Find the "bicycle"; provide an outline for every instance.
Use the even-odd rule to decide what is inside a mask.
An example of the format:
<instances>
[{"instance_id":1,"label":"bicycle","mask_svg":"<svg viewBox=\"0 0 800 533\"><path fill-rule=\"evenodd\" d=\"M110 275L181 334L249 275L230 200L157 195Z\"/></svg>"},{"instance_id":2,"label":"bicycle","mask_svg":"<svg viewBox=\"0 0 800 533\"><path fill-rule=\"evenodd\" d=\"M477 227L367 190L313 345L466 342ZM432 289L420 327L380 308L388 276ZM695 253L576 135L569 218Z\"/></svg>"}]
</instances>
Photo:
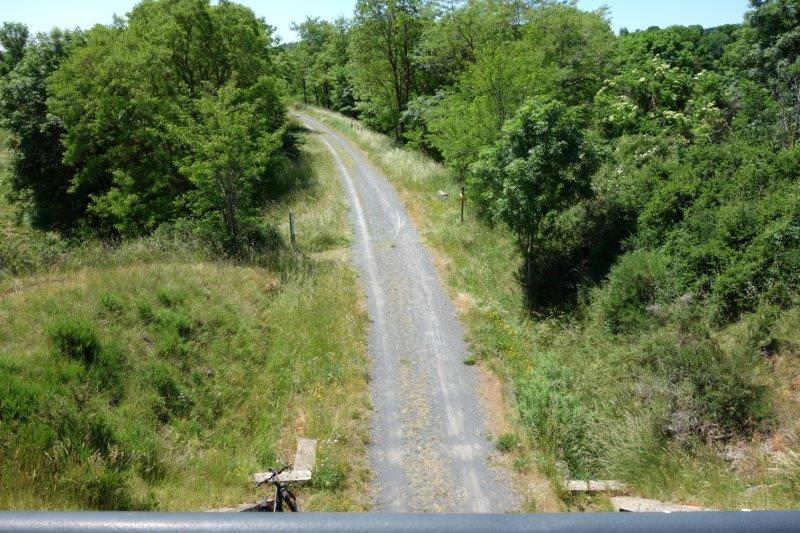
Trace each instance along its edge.
<instances>
[{"instance_id":1,"label":"bicycle","mask_svg":"<svg viewBox=\"0 0 800 533\"><path fill-rule=\"evenodd\" d=\"M266 484L274 485L275 489L274 495L272 499L266 498L248 511L252 512L284 512L284 503L291 512L301 512L295 496L288 487L288 482L280 481L280 475L288 470L288 465L276 471L270 471L271 475L263 480L256 483L256 488Z\"/></svg>"}]
</instances>

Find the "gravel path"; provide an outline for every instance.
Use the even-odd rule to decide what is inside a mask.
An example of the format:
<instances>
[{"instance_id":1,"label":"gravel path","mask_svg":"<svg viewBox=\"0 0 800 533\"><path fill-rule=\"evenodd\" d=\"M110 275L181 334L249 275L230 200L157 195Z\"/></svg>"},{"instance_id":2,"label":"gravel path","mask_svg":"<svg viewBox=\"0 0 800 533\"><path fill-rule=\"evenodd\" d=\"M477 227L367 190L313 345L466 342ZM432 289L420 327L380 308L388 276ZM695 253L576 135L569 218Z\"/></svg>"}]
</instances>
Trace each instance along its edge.
<instances>
[{"instance_id":1,"label":"gravel path","mask_svg":"<svg viewBox=\"0 0 800 533\"><path fill-rule=\"evenodd\" d=\"M355 236L354 255L366 293L371 321L369 350L373 360L370 376L371 395L374 408L370 460L376 478L375 509L379 511L416 512L506 512L517 508L507 477L500 474L489 465L493 447L489 439L484 409L478 400L475 369L462 364L467 352L462 327L430 257L392 186L361 150L330 128L306 114L298 114L305 125L318 134L333 156L349 199Z\"/></svg>"}]
</instances>

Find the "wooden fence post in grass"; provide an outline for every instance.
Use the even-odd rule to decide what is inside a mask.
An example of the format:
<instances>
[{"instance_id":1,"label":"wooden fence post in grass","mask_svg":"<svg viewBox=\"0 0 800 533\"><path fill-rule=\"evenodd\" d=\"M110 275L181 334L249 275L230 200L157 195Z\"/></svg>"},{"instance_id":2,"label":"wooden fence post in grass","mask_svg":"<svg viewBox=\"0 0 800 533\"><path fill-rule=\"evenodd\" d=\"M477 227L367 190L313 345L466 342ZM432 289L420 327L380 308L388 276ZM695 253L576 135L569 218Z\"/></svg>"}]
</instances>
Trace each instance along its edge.
<instances>
[{"instance_id":1,"label":"wooden fence post in grass","mask_svg":"<svg viewBox=\"0 0 800 533\"><path fill-rule=\"evenodd\" d=\"M295 221L295 217L293 212L290 212L289 215L290 237L292 248L296 247Z\"/></svg>"},{"instance_id":2,"label":"wooden fence post in grass","mask_svg":"<svg viewBox=\"0 0 800 533\"><path fill-rule=\"evenodd\" d=\"M461 199L461 208L460 219L462 225L464 223L465 203L465 188L463 185L461 188L460 201Z\"/></svg>"}]
</instances>

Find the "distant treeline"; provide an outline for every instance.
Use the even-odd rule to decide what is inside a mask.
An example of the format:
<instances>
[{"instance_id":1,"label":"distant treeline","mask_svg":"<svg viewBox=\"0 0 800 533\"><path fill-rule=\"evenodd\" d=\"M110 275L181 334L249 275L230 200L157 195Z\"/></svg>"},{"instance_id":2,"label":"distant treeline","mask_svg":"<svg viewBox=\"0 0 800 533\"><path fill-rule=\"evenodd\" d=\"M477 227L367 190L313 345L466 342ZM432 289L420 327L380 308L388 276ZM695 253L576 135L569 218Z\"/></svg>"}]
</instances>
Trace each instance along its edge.
<instances>
[{"instance_id":1,"label":"distant treeline","mask_svg":"<svg viewBox=\"0 0 800 533\"><path fill-rule=\"evenodd\" d=\"M23 25L6 22L0 31L0 126L12 132L13 170L10 179L12 197L34 226L71 235L116 239L148 234L165 224L176 224L202 234L223 252L238 252L245 246L268 244L274 236L256 220L257 208L292 185L288 157L296 155L294 136L288 128L283 96L285 84L276 69L274 30L245 7L225 0L214 5L208 0L144 0L126 18L85 31L54 31L32 37Z\"/></svg>"}]
</instances>

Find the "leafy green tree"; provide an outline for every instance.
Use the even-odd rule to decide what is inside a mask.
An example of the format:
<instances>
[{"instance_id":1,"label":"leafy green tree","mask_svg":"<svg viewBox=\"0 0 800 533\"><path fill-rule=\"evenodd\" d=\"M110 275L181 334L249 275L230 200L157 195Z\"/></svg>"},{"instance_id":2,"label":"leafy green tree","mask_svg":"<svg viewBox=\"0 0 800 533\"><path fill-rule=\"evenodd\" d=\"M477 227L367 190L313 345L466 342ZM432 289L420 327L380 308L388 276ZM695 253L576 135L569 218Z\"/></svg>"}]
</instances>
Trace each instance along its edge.
<instances>
[{"instance_id":1,"label":"leafy green tree","mask_svg":"<svg viewBox=\"0 0 800 533\"><path fill-rule=\"evenodd\" d=\"M11 72L22 59L25 53L25 49L29 42L30 35L28 28L24 24L18 23L4 22L0 30L0 77L4 76Z\"/></svg>"},{"instance_id":2,"label":"leafy green tree","mask_svg":"<svg viewBox=\"0 0 800 533\"><path fill-rule=\"evenodd\" d=\"M286 53L294 71L289 77L294 80L293 87L295 94L302 94L304 102L308 103L312 96L315 104L348 114L354 114L355 104L353 89L348 70L350 33L349 23L342 18L333 23L310 17L302 23L292 27L300 36L300 41L287 48Z\"/></svg>"},{"instance_id":3,"label":"leafy green tree","mask_svg":"<svg viewBox=\"0 0 800 533\"><path fill-rule=\"evenodd\" d=\"M275 58L276 68L283 79L287 82L289 93L301 98L303 103L311 103L309 84L309 65L312 60L300 42L282 44L279 48L279 52Z\"/></svg>"},{"instance_id":4,"label":"leafy green tree","mask_svg":"<svg viewBox=\"0 0 800 533\"><path fill-rule=\"evenodd\" d=\"M470 192L485 216L491 220L505 222L515 234L525 259L524 281L529 284L533 273L531 267L538 246L546 237L541 230L544 222L590 194L591 177L596 165L594 150L583 134L584 121L581 110L548 98L536 98L524 105L504 127L502 136L491 148L486 150L472 167L468 184Z\"/></svg>"},{"instance_id":5,"label":"leafy green tree","mask_svg":"<svg viewBox=\"0 0 800 533\"><path fill-rule=\"evenodd\" d=\"M65 162L77 168L70 188L89 202L88 212L95 228L104 233L132 236L148 233L161 224L186 214L186 196L196 186L179 171L188 150L183 140L175 136L175 126L184 123L187 112L197 101L232 83L238 88L245 89L258 85L262 76L275 74L271 56L272 29L242 6L228 2L211 5L210 0L145 0L133 9L126 24L109 27L98 26L87 34L87 44L73 53L50 79L49 110L64 123ZM278 131L285 123L285 114L272 108L265 118L269 131Z\"/></svg>"},{"instance_id":6,"label":"leafy green tree","mask_svg":"<svg viewBox=\"0 0 800 533\"><path fill-rule=\"evenodd\" d=\"M502 43L520 39L522 26L528 18L526 14L536 2L513 0L469 0L465 2L450 1L434 3L436 23L426 25L418 48L416 60L425 74L422 80L422 92L430 94L456 83L460 74L476 61L486 47L495 47Z\"/></svg>"},{"instance_id":7,"label":"leafy green tree","mask_svg":"<svg viewBox=\"0 0 800 533\"><path fill-rule=\"evenodd\" d=\"M351 73L357 95L360 101L359 108L373 124L384 131L392 131L399 140L403 134L400 116L417 91L419 84L419 72L414 60L414 51L420 41L425 25L431 21L431 14L423 0L357 0L350 47Z\"/></svg>"},{"instance_id":8,"label":"leafy green tree","mask_svg":"<svg viewBox=\"0 0 800 533\"><path fill-rule=\"evenodd\" d=\"M800 130L800 7L795 0L751 0L752 9L747 15L747 24L744 31L744 38L748 47L743 55L744 64L752 77L768 87L776 101L780 103L780 114L781 124L787 144L794 147Z\"/></svg>"},{"instance_id":9,"label":"leafy green tree","mask_svg":"<svg viewBox=\"0 0 800 533\"><path fill-rule=\"evenodd\" d=\"M620 38L618 44L620 61L624 67L632 67L639 66L656 56L673 66L689 73L695 73L705 70L715 69L724 55L725 47L734 41L739 25L728 25L707 29L696 26L673 26L666 28L653 28L626 34Z\"/></svg>"},{"instance_id":10,"label":"leafy green tree","mask_svg":"<svg viewBox=\"0 0 800 533\"><path fill-rule=\"evenodd\" d=\"M258 231L256 219L261 188L269 188L271 178L284 157L282 151L282 131L271 127L269 117L283 113L275 82L265 77L251 89L238 89L231 83L200 99L186 126L180 128L181 137L187 144L189 152L180 171L195 188L186 196L193 216L201 222L213 241L227 253L240 254L248 247L264 244L264 235Z\"/></svg>"},{"instance_id":11,"label":"leafy green tree","mask_svg":"<svg viewBox=\"0 0 800 533\"><path fill-rule=\"evenodd\" d=\"M502 127L528 98L539 96L552 96L572 105L589 103L610 71L614 48L614 38L603 12L587 13L570 6L548 4L526 10L523 24L516 28L520 39L484 47L476 61L461 75L457 84L428 115L431 144L442 153L446 162L462 176L484 147L491 145L500 136Z\"/></svg>"},{"instance_id":12,"label":"leafy green tree","mask_svg":"<svg viewBox=\"0 0 800 533\"><path fill-rule=\"evenodd\" d=\"M49 94L46 82L49 75L56 71L72 50L83 45L82 33L54 30L49 34L41 34L27 46L23 57L0 84L0 125L13 133L11 144L13 156L13 171L10 177L13 198L24 204L34 226L45 229L63 231L71 228L82 215L88 199L75 194L71 189L71 180L75 169L63 161L64 151L60 141L64 131L64 123L48 112L47 101Z\"/></svg>"}]
</instances>

